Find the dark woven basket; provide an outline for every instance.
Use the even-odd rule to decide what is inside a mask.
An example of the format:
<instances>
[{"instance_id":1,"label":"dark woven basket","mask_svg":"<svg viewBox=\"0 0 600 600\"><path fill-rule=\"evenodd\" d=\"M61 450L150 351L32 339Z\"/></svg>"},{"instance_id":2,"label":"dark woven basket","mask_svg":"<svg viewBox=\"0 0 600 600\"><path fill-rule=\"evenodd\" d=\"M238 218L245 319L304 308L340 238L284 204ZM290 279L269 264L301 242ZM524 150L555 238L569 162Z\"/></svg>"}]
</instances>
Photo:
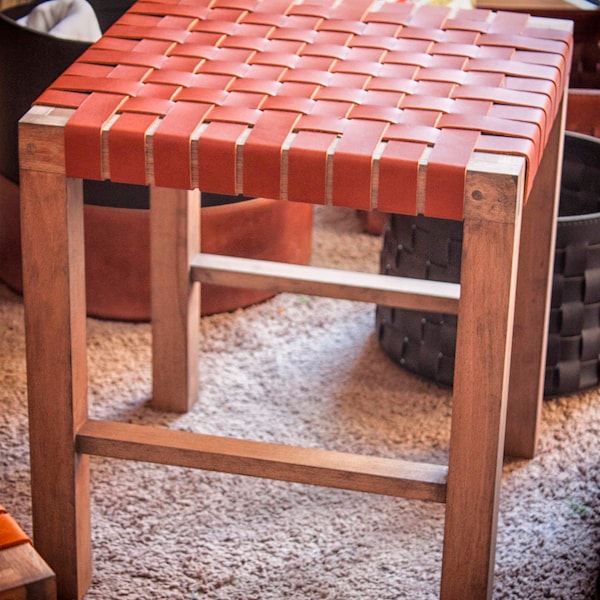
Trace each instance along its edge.
<instances>
[{"instance_id":1,"label":"dark woven basket","mask_svg":"<svg viewBox=\"0 0 600 600\"><path fill-rule=\"evenodd\" d=\"M570 393L599 385L600 379L600 139L567 132L565 146L554 269L544 392L546 396ZM386 226L381 257L381 272L385 274L450 282L459 282L462 241L462 223L416 216L392 215ZM442 384L452 385L453 379L457 316L437 313L427 313L377 306L376 324L380 346L393 360L406 369Z\"/></svg>"}]
</instances>

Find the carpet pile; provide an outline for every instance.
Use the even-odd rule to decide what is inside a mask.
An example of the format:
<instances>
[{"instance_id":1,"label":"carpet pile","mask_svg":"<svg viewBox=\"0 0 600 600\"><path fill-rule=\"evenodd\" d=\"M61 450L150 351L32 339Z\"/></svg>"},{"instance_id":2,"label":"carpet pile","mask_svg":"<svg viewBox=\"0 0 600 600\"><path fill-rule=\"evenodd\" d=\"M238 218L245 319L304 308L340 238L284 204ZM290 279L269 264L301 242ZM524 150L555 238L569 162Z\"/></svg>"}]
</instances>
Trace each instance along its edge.
<instances>
[{"instance_id":1,"label":"carpet pile","mask_svg":"<svg viewBox=\"0 0 600 600\"><path fill-rule=\"evenodd\" d=\"M214 600L426 600L438 597L444 512L441 505L170 467L93 458L92 467L94 574L88 600L137 599ZM91 416L238 437L439 462L447 461L451 392L401 370L380 350L374 331L374 305L280 293L262 304L201 320L201 391L199 401L188 415L160 414L150 409L150 325L88 319ZM531 461L505 460L500 506L494 599L593 600L600 559L600 391L592 390L545 401L538 455ZM29 533L31 529L23 317L22 299L0 285L0 500ZM376 271L381 239L363 233L351 212L321 208L315 213L314 264Z\"/></svg>"}]
</instances>

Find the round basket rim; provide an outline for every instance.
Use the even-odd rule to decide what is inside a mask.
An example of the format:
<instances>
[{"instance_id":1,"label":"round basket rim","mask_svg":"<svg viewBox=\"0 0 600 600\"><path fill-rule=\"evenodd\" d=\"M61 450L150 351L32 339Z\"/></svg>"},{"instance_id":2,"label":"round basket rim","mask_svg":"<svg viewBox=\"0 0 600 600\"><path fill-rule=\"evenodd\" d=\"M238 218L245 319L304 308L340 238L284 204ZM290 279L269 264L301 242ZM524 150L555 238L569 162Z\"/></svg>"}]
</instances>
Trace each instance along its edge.
<instances>
[{"instance_id":1,"label":"round basket rim","mask_svg":"<svg viewBox=\"0 0 600 600\"><path fill-rule=\"evenodd\" d=\"M591 213L584 213L573 215L557 216L557 223L560 225L575 225L583 221L587 223L591 222L597 219L600 220L600 213L599 211ZM597 145L600 144L600 138L577 132L566 130L564 136L580 140L588 143Z\"/></svg>"}]
</instances>

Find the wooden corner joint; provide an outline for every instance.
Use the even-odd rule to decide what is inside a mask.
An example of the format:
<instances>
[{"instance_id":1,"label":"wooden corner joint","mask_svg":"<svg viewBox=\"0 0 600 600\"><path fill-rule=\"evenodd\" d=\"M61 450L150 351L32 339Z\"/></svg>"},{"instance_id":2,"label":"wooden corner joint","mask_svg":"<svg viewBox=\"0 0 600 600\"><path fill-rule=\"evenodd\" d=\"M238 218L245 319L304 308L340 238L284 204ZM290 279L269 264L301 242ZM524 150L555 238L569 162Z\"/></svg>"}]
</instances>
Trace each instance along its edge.
<instances>
[{"instance_id":1,"label":"wooden corner joint","mask_svg":"<svg viewBox=\"0 0 600 600\"><path fill-rule=\"evenodd\" d=\"M19 120L19 161L21 170L39 170L61 174L65 174L64 155L64 128L72 112L72 110L41 106L34 106Z\"/></svg>"},{"instance_id":2,"label":"wooden corner joint","mask_svg":"<svg viewBox=\"0 0 600 600\"><path fill-rule=\"evenodd\" d=\"M515 222L521 213L524 201L525 191L526 160L519 156L475 153L467 169L465 189L464 214L465 219L509 223Z\"/></svg>"}]
</instances>

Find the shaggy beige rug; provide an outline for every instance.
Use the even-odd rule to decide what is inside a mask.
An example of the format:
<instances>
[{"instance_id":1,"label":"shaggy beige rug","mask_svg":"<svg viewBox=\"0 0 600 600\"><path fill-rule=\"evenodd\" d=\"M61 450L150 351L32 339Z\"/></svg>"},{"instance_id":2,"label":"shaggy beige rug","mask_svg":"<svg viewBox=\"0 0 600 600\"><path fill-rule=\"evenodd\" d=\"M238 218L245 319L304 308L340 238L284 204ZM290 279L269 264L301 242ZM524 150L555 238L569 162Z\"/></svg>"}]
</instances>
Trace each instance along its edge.
<instances>
[{"instance_id":1,"label":"shaggy beige rug","mask_svg":"<svg viewBox=\"0 0 600 600\"><path fill-rule=\"evenodd\" d=\"M92 467L94 574L89 600L131 599L316 600L423 600L437 597L444 513L440 505L198 471L93 458ZM205 318L202 322L202 390L196 407L186 416L160 415L147 407L150 390L149 325L89 320L90 394L93 415L210 433L443 462L446 458L451 405L449 392L402 371L379 349L374 333L374 306L284 293L264 303L232 313ZM592 600L600 559L600 392L596 390L544 402L540 450L534 460L506 462L501 499L494 598L502 599ZM30 532L28 451L22 302L20 298L0 286L0 500ZM314 262L376 271L380 240L361 233L354 214L325 208L316 215Z\"/></svg>"}]
</instances>

